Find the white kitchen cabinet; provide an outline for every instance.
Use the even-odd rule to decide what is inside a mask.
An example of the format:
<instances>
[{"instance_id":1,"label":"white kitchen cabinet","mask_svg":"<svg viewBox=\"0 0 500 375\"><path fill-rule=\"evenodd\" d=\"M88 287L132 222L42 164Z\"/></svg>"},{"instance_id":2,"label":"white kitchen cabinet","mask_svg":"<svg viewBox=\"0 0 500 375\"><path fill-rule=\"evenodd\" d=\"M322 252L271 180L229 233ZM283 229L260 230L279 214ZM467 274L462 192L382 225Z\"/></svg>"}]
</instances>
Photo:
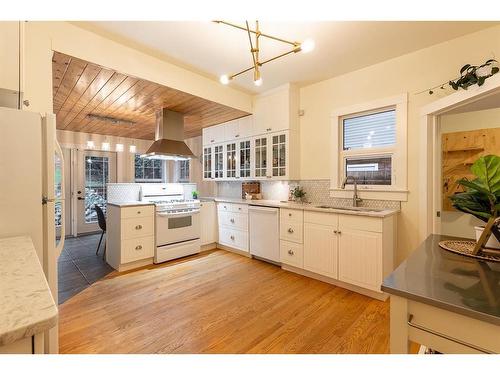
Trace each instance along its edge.
<instances>
[{"instance_id":1,"label":"white kitchen cabinet","mask_svg":"<svg viewBox=\"0 0 500 375\"><path fill-rule=\"evenodd\" d=\"M382 283L382 234L379 233L353 229L341 229L339 236L339 280L362 287L380 292L380 286Z\"/></svg>"},{"instance_id":2,"label":"white kitchen cabinet","mask_svg":"<svg viewBox=\"0 0 500 375\"><path fill-rule=\"evenodd\" d=\"M233 120L222 124L224 129L224 141L233 141L237 140L240 136L239 125L239 120L237 119L238 120Z\"/></svg>"},{"instance_id":3,"label":"white kitchen cabinet","mask_svg":"<svg viewBox=\"0 0 500 375\"><path fill-rule=\"evenodd\" d=\"M216 125L208 127L202 129L202 142L204 146L207 145L212 145L216 143L224 142L225 140L225 129L224 124L218 124L220 125Z\"/></svg>"},{"instance_id":4,"label":"white kitchen cabinet","mask_svg":"<svg viewBox=\"0 0 500 375\"><path fill-rule=\"evenodd\" d=\"M218 234L217 215L216 204L212 201L200 202L200 209L201 231L201 245L207 245L216 243Z\"/></svg>"},{"instance_id":5,"label":"white kitchen cabinet","mask_svg":"<svg viewBox=\"0 0 500 375\"><path fill-rule=\"evenodd\" d=\"M244 140L238 141L238 168L239 166L238 176L243 179L252 177L252 171L253 159L251 149L251 139Z\"/></svg>"},{"instance_id":6,"label":"white kitchen cabinet","mask_svg":"<svg viewBox=\"0 0 500 375\"><path fill-rule=\"evenodd\" d=\"M242 139L244 138L248 138L254 135L255 133L253 127L253 117L254 116L250 115L238 119L238 138Z\"/></svg>"},{"instance_id":7,"label":"white kitchen cabinet","mask_svg":"<svg viewBox=\"0 0 500 375\"><path fill-rule=\"evenodd\" d=\"M255 97L253 110L254 120L253 127L255 134L263 134L286 130L297 130L298 124L299 96L298 90L295 86L287 84L278 88L262 94Z\"/></svg>"},{"instance_id":8,"label":"white kitchen cabinet","mask_svg":"<svg viewBox=\"0 0 500 375\"><path fill-rule=\"evenodd\" d=\"M337 215L333 214L312 212L306 212L304 216L304 269L316 273L336 279L338 274L338 252L337 229Z\"/></svg>"},{"instance_id":9,"label":"white kitchen cabinet","mask_svg":"<svg viewBox=\"0 0 500 375\"><path fill-rule=\"evenodd\" d=\"M218 235L218 243L241 251L248 252L249 250L248 223L248 206L245 204L217 203L217 210L218 226L219 230Z\"/></svg>"},{"instance_id":10,"label":"white kitchen cabinet","mask_svg":"<svg viewBox=\"0 0 500 375\"><path fill-rule=\"evenodd\" d=\"M18 99L17 92L22 91L20 76L20 30L22 23L15 21L1 21L0 26L0 105L17 108L18 104Z\"/></svg>"},{"instance_id":11,"label":"white kitchen cabinet","mask_svg":"<svg viewBox=\"0 0 500 375\"><path fill-rule=\"evenodd\" d=\"M225 161L224 176L227 179L232 179L239 178L238 169L239 165L237 155L238 157L238 150L237 150L239 142L235 141L225 143L224 148Z\"/></svg>"},{"instance_id":12,"label":"white kitchen cabinet","mask_svg":"<svg viewBox=\"0 0 500 375\"><path fill-rule=\"evenodd\" d=\"M107 209L106 257L106 261L114 268L120 272L139 267L148 264L152 264L156 246L155 237L155 205L150 205L124 206L108 204Z\"/></svg>"},{"instance_id":13,"label":"white kitchen cabinet","mask_svg":"<svg viewBox=\"0 0 500 375\"><path fill-rule=\"evenodd\" d=\"M203 180L210 180L214 178L214 148L211 146L204 146L203 149Z\"/></svg>"},{"instance_id":14,"label":"white kitchen cabinet","mask_svg":"<svg viewBox=\"0 0 500 375\"><path fill-rule=\"evenodd\" d=\"M292 156L290 144L298 142L298 134L287 131L275 133L256 137L252 139L252 144L254 160L252 176L256 179L267 179L282 180L299 179L299 165L300 161L297 154ZM298 151L298 146L294 148Z\"/></svg>"},{"instance_id":15,"label":"white kitchen cabinet","mask_svg":"<svg viewBox=\"0 0 500 375\"><path fill-rule=\"evenodd\" d=\"M213 147L214 163L214 179L222 179L225 177L224 174L224 164L225 166L224 157L224 146L225 145L221 144Z\"/></svg>"}]
</instances>

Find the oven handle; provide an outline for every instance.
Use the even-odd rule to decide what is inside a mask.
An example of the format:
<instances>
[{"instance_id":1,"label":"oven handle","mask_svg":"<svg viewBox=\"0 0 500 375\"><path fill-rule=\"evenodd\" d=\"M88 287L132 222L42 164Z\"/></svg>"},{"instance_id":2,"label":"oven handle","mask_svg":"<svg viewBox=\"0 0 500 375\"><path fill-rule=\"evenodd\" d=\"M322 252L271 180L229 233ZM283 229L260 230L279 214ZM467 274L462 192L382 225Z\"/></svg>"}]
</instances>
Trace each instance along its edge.
<instances>
[{"instance_id":1,"label":"oven handle","mask_svg":"<svg viewBox=\"0 0 500 375\"><path fill-rule=\"evenodd\" d=\"M200 211L199 209L187 212L170 213L166 213L158 212L157 215L161 217L168 217L187 216L191 216L199 213Z\"/></svg>"}]
</instances>

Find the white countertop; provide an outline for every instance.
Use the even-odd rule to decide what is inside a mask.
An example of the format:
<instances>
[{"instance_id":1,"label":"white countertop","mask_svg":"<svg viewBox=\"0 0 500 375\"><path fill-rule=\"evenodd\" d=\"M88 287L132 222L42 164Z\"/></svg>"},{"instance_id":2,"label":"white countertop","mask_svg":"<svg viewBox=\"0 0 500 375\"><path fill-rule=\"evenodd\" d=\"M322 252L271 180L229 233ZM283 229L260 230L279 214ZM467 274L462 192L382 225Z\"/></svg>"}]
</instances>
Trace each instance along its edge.
<instances>
[{"instance_id":1,"label":"white countertop","mask_svg":"<svg viewBox=\"0 0 500 375\"><path fill-rule=\"evenodd\" d=\"M58 310L51 293L33 244L31 238L27 236L0 238L0 346L5 345L50 329L57 324Z\"/></svg>"},{"instance_id":2,"label":"white countertop","mask_svg":"<svg viewBox=\"0 0 500 375\"><path fill-rule=\"evenodd\" d=\"M239 204L243 204L281 208L297 209L302 210L322 212L344 214L351 215L375 217L379 217L381 218L397 214L400 210L392 209L386 209L379 211L355 211L330 208L323 208L315 207L320 204L285 202L274 200L248 200L235 198L213 197L201 197L200 200L209 200L217 202L222 202Z\"/></svg>"},{"instance_id":3,"label":"white countertop","mask_svg":"<svg viewBox=\"0 0 500 375\"><path fill-rule=\"evenodd\" d=\"M123 207L140 206L154 205L154 204L150 202L140 201L126 201L122 202L109 202L106 204L119 207Z\"/></svg>"}]
</instances>

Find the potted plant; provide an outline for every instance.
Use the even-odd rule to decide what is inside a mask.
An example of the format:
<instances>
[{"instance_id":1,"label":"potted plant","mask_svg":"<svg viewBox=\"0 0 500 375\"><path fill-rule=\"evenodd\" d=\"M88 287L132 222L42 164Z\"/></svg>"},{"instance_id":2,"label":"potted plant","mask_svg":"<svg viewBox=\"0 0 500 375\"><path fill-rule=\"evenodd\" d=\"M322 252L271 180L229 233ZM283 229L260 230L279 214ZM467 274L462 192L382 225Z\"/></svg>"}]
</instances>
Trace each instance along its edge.
<instances>
[{"instance_id":1,"label":"potted plant","mask_svg":"<svg viewBox=\"0 0 500 375\"><path fill-rule=\"evenodd\" d=\"M198 199L199 193L197 190L193 190L195 191L192 191L192 198L194 199Z\"/></svg>"},{"instance_id":2,"label":"potted plant","mask_svg":"<svg viewBox=\"0 0 500 375\"><path fill-rule=\"evenodd\" d=\"M292 197L293 197L295 201L300 203L304 202L305 196L306 194L302 187L298 186L297 186L291 190Z\"/></svg>"},{"instance_id":3,"label":"potted plant","mask_svg":"<svg viewBox=\"0 0 500 375\"><path fill-rule=\"evenodd\" d=\"M500 231L495 221L500 216L500 157L496 155L487 155L476 160L472 166L470 171L477 177L471 181L466 178L460 179L457 183L465 188L464 192L458 193L450 197L453 207L462 212L470 214L482 221L486 223L486 228L490 229L494 237L490 237L485 247L500 248ZM485 227L476 227L476 238L479 242Z\"/></svg>"}]
</instances>

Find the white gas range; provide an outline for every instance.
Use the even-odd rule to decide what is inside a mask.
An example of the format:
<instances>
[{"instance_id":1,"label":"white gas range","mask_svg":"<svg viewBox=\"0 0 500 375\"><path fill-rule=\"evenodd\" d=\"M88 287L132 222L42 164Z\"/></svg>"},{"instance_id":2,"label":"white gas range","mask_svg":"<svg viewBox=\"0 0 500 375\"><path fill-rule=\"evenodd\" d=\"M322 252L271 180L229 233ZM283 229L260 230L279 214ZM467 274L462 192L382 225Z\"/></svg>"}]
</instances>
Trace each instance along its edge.
<instances>
[{"instance_id":1,"label":"white gas range","mask_svg":"<svg viewBox=\"0 0 500 375\"><path fill-rule=\"evenodd\" d=\"M141 184L141 200L147 202L154 203L156 208L156 249L154 259L154 263L159 263L193 254L200 252L200 201L192 199L185 199L183 186L179 184Z\"/></svg>"}]
</instances>

